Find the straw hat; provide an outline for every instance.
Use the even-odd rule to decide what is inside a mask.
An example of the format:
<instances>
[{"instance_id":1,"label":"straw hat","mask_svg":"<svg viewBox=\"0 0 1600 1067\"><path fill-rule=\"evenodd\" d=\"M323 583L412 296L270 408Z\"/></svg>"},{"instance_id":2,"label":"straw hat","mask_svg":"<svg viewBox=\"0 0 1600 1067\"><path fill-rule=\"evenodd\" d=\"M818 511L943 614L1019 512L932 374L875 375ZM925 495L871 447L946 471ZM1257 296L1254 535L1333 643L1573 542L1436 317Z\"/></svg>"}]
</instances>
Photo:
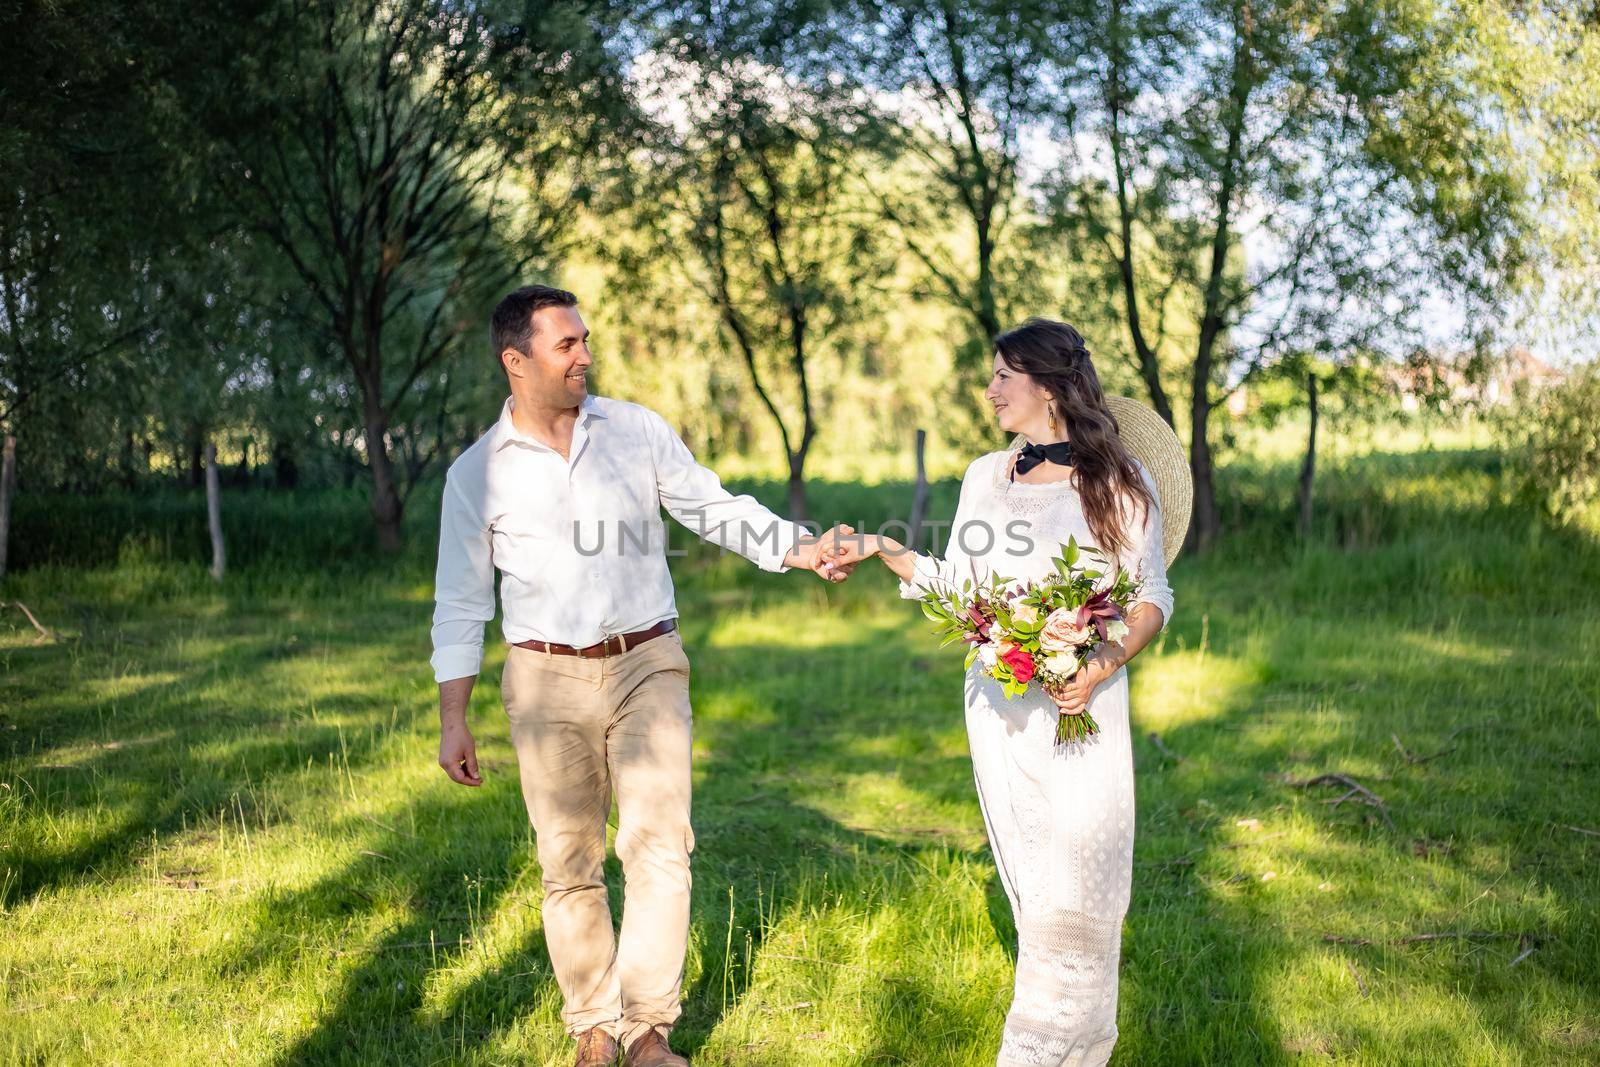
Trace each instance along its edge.
<instances>
[{"instance_id":1,"label":"straw hat","mask_svg":"<svg viewBox=\"0 0 1600 1067\"><path fill-rule=\"evenodd\" d=\"M1145 467L1155 485L1162 514L1164 556L1169 567L1181 550L1190 523L1193 499L1192 475L1184 449L1170 426L1149 406L1130 397L1108 396L1105 401L1117 424L1120 438L1130 454ZM1012 448L1020 448L1026 439L1020 434L1013 437Z\"/></svg>"}]
</instances>

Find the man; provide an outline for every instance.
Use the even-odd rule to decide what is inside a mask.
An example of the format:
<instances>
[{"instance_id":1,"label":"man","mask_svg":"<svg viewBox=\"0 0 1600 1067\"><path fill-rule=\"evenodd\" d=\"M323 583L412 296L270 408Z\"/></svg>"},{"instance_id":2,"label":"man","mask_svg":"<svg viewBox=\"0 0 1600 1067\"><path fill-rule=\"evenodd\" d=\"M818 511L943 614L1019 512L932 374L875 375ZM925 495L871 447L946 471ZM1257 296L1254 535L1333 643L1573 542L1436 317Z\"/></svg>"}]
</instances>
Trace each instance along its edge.
<instances>
[{"instance_id":1,"label":"man","mask_svg":"<svg viewBox=\"0 0 1600 1067\"><path fill-rule=\"evenodd\" d=\"M832 581L843 579L814 540L746 496L731 496L713 472L699 465L665 420L644 406L588 395L589 336L572 293L535 284L510 293L492 314L492 343L512 393L496 424L450 467L444 491L432 637L441 722L440 766L460 785L479 786L482 780L465 712L482 657L482 625L494 616L494 570L499 569L508 653L501 687L542 872L546 942L564 1002L563 1021L578 1043L576 1067L612 1065L621 1043L627 1067L686 1065L666 1044L678 1015L690 908L690 668L678 632L660 508L708 540L774 571L805 567ZM618 811L617 848L626 883L620 939L614 938L603 875L607 817L614 789Z\"/></svg>"}]
</instances>

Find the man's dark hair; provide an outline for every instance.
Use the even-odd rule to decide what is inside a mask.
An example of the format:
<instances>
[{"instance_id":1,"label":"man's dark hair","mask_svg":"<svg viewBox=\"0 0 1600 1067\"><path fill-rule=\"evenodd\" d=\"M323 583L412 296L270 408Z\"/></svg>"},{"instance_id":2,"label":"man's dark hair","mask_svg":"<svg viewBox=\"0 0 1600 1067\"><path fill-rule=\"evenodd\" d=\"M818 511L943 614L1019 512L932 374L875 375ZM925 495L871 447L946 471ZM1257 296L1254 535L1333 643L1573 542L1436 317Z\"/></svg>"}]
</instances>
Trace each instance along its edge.
<instances>
[{"instance_id":1,"label":"man's dark hair","mask_svg":"<svg viewBox=\"0 0 1600 1067\"><path fill-rule=\"evenodd\" d=\"M521 287L504 297L495 308L491 321L491 338L494 360L498 365L502 352L511 347L526 355L535 332L532 314L545 307L576 307L579 299L572 292L544 285L535 284Z\"/></svg>"}]
</instances>

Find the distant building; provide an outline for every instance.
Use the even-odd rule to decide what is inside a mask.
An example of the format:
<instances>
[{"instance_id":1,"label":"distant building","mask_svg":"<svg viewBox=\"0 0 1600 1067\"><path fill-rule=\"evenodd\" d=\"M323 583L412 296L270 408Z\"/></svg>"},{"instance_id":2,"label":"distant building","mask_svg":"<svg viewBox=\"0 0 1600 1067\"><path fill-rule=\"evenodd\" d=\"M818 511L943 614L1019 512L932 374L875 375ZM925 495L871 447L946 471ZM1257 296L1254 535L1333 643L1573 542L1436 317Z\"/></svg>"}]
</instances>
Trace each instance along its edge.
<instances>
[{"instance_id":1,"label":"distant building","mask_svg":"<svg viewBox=\"0 0 1600 1067\"><path fill-rule=\"evenodd\" d=\"M1387 386L1403 411L1410 413L1427 408L1446 411L1495 406L1509 402L1520 392L1537 392L1566 380L1567 372L1535 356L1525 348L1517 347L1496 358L1470 352L1448 355L1421 352L1403 361L1385 361L1368 365ZM1232 418L1243 418L1258 407L1257 383L1249 382L1230 392L1224 408Z\"/></svg>"},{"instance_id":2,"label":"distant building","mask_svg":"<svg viewBox=\"0 0 1600 1067\"><path fill-rule=\"evenodd\" d=\"M1567 372L1540 359L1524 348L1511 349L1501 367L1501 372L1491 377L1485 387L1484 400L1490 404L1501 403L1512 398L1519 387L1534 392L1559 384L1567 378Z\"/></svg>"},{"instance_id":3,"label":"distant building","mask_svg":"<svg viewBox=\"0 0 1600 1067\"><path fill-rule=\"evenodd\" d=\"M1426 354L1411 358L1405 362L1384 364L1383 374L1399 399L1402 410L1412 413L1426 407L1458 409L1499 405L1508 402L1520 392L1535 392L1565 380L1566 372L1540 359L1524 348L1518 346L1499 358L1486 358L1475 353L1446 356Z\"/></svg>"}]
</instances>

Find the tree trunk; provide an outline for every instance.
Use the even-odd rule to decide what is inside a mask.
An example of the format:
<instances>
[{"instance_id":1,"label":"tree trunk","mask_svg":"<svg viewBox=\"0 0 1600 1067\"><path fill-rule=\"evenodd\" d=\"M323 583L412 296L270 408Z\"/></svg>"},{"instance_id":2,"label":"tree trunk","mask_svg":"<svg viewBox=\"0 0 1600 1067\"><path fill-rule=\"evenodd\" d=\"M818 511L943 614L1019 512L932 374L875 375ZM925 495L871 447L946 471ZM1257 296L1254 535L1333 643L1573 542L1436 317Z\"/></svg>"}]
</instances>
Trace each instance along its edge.
<instances>
[{"instance_id":1,"label":"tree trunk","mask_svg":"<svg viewBox=\"0 0 1600 1067\"><path fill-rule=\"evenodd\" d=\"M1203 386L1197 384L1195 398L1191 406L1193 432L1191 442L1191 466L1194 484L1193 505L1193 520L1188 541L1189 547L1197 553L1205 553L1216 544L1220 535L1220 515L1216 500L1214 471L1208 436L1208 424L1210 405Z\"/></svg>"},{"instance_id":2,"label":"tree trunk","mask_svg":"<svg viewBox=\"0 0 1600 1067\"><path fill-rule=\"evenodd\" d=\"M220 582L224 576L226 563L220 511L220 481L214 443L207 443L204 448L205 475L208 521L213 556L210 572L215 581Z\"/></svg>"},{"instance_id":3,"label":"tree trunk","mask_svg":"<svg viewBox=\"0 0 1600 1067\"><path fill-rule=\"evenodd\" d=\"M1313 371L1307 375L1309 426L1307 446L1298 484L1299 530L1303 540L1310 540L1313 515L1313 490L1316 456L1316 438L1319 416L1317 375Z\"/></svg>"},{"instance_id":4,"label":"tree trunk","mask_svg":"<svg viewBox=\"0 0 1600 1067\"><path fill-rule=\"evenodd\" d=\"M204 434L196 430L191 437L189 443L189 482L190 488L199 488L203 484L205 471L204 454Z\"/></svg>"},{"instance_id":5,"label":"tree trunk","mask_svg":"<svg viewBox=\"0 0 1600 1067\"><path fill-rule=\"evenodd\" d=\"M788 517L791 521L801 523L809 521L809 515L803 471L806 456L805 449L789 455L789 476L788 483L789 513Z\"/></svg>"},{"instance_id":6,"label":"tree trunk","mask_svg":"<svg viewBox=\"0 0 1600 1067\"><path fill-rule=\"evenodd\" d=\"M136 442L131 431L126 431L123 436L123 442L122 453L120 462L123 487L130 490L137 486L139 473L137 457L138 455Z\"/></svg>"},{"instance_id":7,"label":"tree trunk","mask_svg":"<svg viewBox=\"0 0 1600 1067\"><path fill-rule=\"evenodd\" d=\"M908 529L907 547L914 551L919 551L921 540L921 528L925 518L928 493L928 484L926 475L925 458L926 431L920 428L916 431L915 446L916 476L914 493Z\"/></svg>"},{"instance_id":8,"label":"tree trunk","mask_svg":"<svg viewBox=\"0 0 1600 1067\"><path fill-rule=\"evenodd\" d=\"M14 435L6 434L0 452L0 578L4 577L7 567L9 531L12 498L15 484L15 457L16 441Z\"/></svg>"},{"instance_id":9,"label":"tree trunk","mask_svg":"<svg viewBox=\"0 0 1600 1067\"><path fill-rule=\"evenodd\" d=\"M1236 13L1237 25L1230 97L1232 106L1226 113L1227 142L1216 200L1216 219L1211 241L1210 258L1191 380L1191 461L1194 478L1194 522L1190 542L1195 551L1205 553L1218 541L1221 528L1208 435L1213 365L1218 341L1224 331L1224 282L1234 202L1244 168L1246 111L1252 87L1248 8Z\"/></svg>"},{"instance_id":10,"label":"tree trunk","mask_svg":"<svg viewBox=\"0 0 1600 1067\"><path fill-rule=\"evenodd\" d=\"M273 444L274 482L277 488L285 490L294 490L298 483L298 466L293 447L286 439L276 439Z\"/></svg>"},{"instance_id":11,"label":"tree trunk","mask_svg":"<svg viewBox=\"0 0 1600 1067\"><path fill-rule=\"evenodd\" d=\"M251 477L251 454L252 442L247 438L243 444L240 461L233 473L234 482L238 488L249 488Z\"/></svg>"},{"instance_id":12,"label":"tree trunk","mask_svg":"<svg viewBox=\"0 0 1600 1067\"><path fill-rule=\"evenodd\" d=\"M1139 371L1154 409L1169 426L1176 428L1173 410L1160 376L1159 355L1150 345L1143 329L1137 291L1134 257L1133 210L1127 190L1128 179L1123 150L1124 141L1121 122L1126 102L1123 72L1125 63L1121 0L1113 0L1111 8L1111 43L1108 100L1110 146L1118 210L1120 250L1115 257L1124 302L1126 322L1139 366Z\"/></svg>"},{"instance_id":13,"label":"tree trunk","mask_svg":"<svg viewBox=\"0 0 1600 1067\"><path fill-rule=\"evenodd\" d=\"M983 335L982 340L986 357L992 350L993 341L1003 329L999 319L993 273L994 241L991 235L991 227L987 219L976 219L976 235L979 261L976 283L976 297L975 318Z\"/></svg>"},{"instance_id":14,"label":"tree trunk","mask_svg":"<svg viewBox=\"0 0 1600 1067\"><path fill-rule=\"evenodd\" d=\"M364 431L368 464L373 480L373 495L371 510L376 525L380 548L387 553L397 553L402 546L401 520L402 506L395 481L393 464L386 444L387 416L369 395L364 405Z\"/></svg>"}]
</instances>

